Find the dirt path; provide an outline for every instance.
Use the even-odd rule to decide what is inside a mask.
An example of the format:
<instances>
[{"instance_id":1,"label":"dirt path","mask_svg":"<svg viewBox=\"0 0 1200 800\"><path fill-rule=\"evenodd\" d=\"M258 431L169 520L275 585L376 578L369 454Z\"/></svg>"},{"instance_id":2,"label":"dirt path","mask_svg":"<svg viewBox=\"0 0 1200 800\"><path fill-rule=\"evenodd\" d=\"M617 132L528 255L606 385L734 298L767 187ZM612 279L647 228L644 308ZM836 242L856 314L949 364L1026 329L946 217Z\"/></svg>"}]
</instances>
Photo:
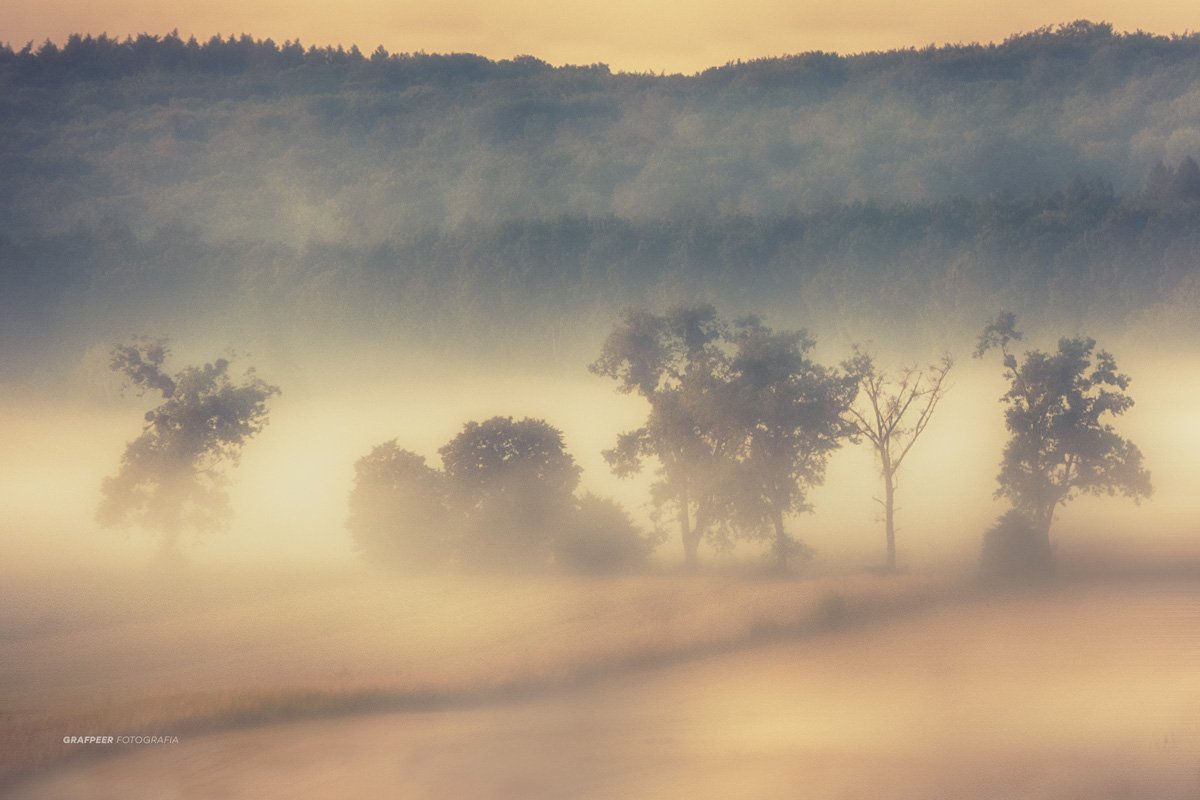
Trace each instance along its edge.
<instances>
[{"instance_id":1,"label":"dirt path","mask_svg":"<svg viewBox=\"0 0 1200 800\"><path fill-rule=\"evenodd\" d=\"M584 690L518 703L444 712L379 714L248 729L141 747L114 758L81 761L20 788L13 796L26 800L168 800L178 798L471 798L781 798L890 800L996 798L1196 800L1200 795L1200 587L1195 584L1168 587L1076 588L1039 600L1023 599L933 611L902 623L766 647L613 680Z\"/></svg>"}]
</instances>

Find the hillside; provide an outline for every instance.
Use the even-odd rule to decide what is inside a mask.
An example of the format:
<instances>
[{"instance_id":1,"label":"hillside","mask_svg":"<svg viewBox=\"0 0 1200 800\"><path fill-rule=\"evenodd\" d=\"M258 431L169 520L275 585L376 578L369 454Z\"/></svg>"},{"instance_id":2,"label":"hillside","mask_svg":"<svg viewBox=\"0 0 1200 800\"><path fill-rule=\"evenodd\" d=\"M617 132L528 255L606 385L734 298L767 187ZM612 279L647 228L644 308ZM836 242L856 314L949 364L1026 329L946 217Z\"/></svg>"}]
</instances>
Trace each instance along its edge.
<instances>
[{"instance_id":1,"label":"hillside","mask_svg":"<svg viewBox=\"0 0 1200 800\"><path fill-rule=\"evenodd\" d=\"M774 303L799 319L883 319L911 324L934 309L953 326L973 327L999 303L1046 314L1117 319L1168 303L1195 283L1200 177L1189 158L1200 151L1200 37L1116 33L1108 25L1079 22L1011 37L1006 42L843 56L815 53L726 65L691 76L615 74L602 65L553 67L532 57L496 62L472 55L372 54L250 38L184 42L174 35L126 40L75 36L63 46L0 48L0 250L5 339L31 347L48 343L47 318L61 337L113 336L113 325L168 329L252 319L280 329L318 309L336 333L428 340L546 338L592 314L604 326L620 305L704 297L751 309Z\"/></svg>"}]
</instances>

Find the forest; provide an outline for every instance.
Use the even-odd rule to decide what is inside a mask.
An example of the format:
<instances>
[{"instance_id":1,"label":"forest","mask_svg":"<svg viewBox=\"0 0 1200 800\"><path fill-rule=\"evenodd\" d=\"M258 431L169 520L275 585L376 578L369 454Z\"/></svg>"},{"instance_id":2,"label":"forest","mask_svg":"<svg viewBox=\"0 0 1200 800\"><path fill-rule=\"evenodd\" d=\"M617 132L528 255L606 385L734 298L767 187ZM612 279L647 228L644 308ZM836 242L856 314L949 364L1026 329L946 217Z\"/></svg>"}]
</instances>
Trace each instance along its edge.
<instances>
[{"instance_id":1,"label":"forest","mask_svg":"<svg viewBox=\"0 0 1200 800\"><path fill-rule=\"evenodd\" d=\"M5 340L19 344L42 339L45 316L112 337L97 316L119 313L145 330L178 330L194 318L268 320L282 329L315 310L361 335L389 332L429 346L477 346L478 338L560 339L563 317L602 322L630 303L723 300L739 307L826 321L867 316L908 323L933 306L949 324L971 327L997 305L1021 308L1030 320L1128 319L1194 291L1200 195L1200 120L1195 116L1200 37L1117 33L1106 24L1079 22L1013 36L1000 44L952 46L844 56L816 53L724 65L691 76L614 74L601 65L553 67L532 58L495 62L475 56L346 51L239 37L184 42L174 35L119 39L75 35L66 44L0 48L0 220ZM6 367L18 368L24 347L5 348Z\"/></svg>"}]
</instances>

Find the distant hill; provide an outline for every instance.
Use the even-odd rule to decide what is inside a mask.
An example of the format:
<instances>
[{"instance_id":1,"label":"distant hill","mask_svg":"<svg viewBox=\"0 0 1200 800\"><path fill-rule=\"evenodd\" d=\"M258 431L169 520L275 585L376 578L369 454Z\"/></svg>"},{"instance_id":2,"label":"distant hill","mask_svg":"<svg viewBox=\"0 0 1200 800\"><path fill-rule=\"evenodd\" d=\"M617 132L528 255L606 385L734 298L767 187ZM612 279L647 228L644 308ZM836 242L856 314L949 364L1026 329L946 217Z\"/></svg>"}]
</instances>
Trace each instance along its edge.
<instances>
[{"instance_id":1,"label":"distant hill","mask_svg":"<svg viewBox=\"0 0 1200 800\"><path fill-rule=\"evenodd\" d=\"M529 306L548 319L633 302L698 295L724 297L750 308L803 292L807 309L912 316L933 301L968 318L996 300L1081 314L1124 314L1165 301L1195 274L1200 243L1200 179L1189 156L1200 156L1200 35L1160 37L1081 21L1012 37L1000 44L952 46L846 56L818 53L724 65L692 76L616 75L603 65L554 67L529 56L502 62L471 55L364 53L242 37L199 42L147 35L125 40L73 35L66 44L0 48L0 331L11 341L34 341L48 333L47 319L166 318L207 308L249 308L266 319L317 307L366 331L505 325Z\"/></svg>"}]
</instances>

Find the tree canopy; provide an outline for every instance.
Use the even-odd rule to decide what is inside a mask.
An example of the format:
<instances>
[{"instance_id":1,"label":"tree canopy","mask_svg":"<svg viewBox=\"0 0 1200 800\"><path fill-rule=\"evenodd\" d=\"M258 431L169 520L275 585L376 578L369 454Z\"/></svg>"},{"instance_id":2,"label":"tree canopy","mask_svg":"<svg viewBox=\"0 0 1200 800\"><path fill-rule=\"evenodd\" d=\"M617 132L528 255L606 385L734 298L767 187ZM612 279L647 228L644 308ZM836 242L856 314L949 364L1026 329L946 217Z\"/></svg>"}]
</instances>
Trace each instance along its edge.
<instances>
[{"instance_id":1,"label":"tree canopy","mask_svg":"<svg viewBox=\"0 0 1200 800\"><path fill-rule=\"evenodd\" d=\"M440 449L451 504L465 517L467 544L462 555L465 562L492 567L520 567L538 563L547 556L556 529L563 525L573 504L573 493L579 482L580 469L565 449L562 432L542 420L529 418L494 417L482 422L469 421L457 436Z\"/></svg>"},{"instance_id":2,"label":"tree canopy","mask_svg":"<svg viewBox=\"0 0 1200 800\"><path fill-rule=\"evenodd\" d=\"M580 470L565 449L561 432L543 420L528 418L515 420L511 417L494 417L482 422L469 421L457 436L439 450L447 476L453 482L455 491L465 507L473 507L497 495L521 493L532 487L542 494L555 499L570 495L578 484Z\"/></svg>"}]
</instances>

